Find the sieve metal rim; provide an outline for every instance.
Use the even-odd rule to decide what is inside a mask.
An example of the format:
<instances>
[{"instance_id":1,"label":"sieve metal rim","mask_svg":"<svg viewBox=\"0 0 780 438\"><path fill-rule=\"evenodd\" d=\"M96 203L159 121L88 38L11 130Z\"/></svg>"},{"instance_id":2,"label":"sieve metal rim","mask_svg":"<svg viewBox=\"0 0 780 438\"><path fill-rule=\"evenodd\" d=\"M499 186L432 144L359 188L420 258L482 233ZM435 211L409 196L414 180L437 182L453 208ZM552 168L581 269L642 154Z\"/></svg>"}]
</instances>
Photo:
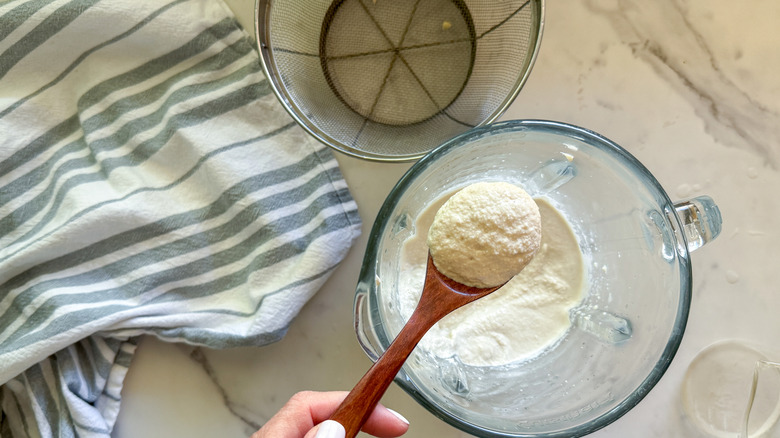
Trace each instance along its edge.
<instances>
[{"instance_id":1,"label":"sieve metal rim","mask_svg":"<svg viewBox=\"0 0 780 438\"><path fill-rule=\"evenodd\" d=\"M432 148L426 151L403 155L386 155L373 153L353 147L334 138L311 122L295 103L281 80L271 48L268 44L270 40L270 33L268 23L273 0L256 0L254 13L255 41L261 66L274 94L296 123L316 139L331 148L352 157L378 162L393 162L398 163L415 161L426 155ZM538 12L534 17L537 30L535 39L529 42L529 55L523 71L519 75L512 89L493 113L473 127L484 126L497 120L508 108L512 104L527 81L535 64L541 44L545 21L545 6L546 0L527 0L533 4ZM445 142L449 139L443 139L441 143Z\"/></svg>"}]
</instances>

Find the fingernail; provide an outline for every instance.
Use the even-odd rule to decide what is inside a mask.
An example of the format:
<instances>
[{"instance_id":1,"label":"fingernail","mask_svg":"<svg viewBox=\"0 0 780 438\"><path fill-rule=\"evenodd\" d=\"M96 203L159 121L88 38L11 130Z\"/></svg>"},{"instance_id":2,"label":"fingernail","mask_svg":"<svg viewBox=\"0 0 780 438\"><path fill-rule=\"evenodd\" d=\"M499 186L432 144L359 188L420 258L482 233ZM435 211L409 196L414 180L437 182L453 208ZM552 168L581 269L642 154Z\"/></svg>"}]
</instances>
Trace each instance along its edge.
<instances>
[{"instance_id":1,"label":"fingernail","mask_svg":"<svg viewBox=\"0 0 780 438\"><path fill-rule=\"evenodd\" d=\"M316 434L314 438L345 438L346 433L344 427L339 423L335 421L331 420L326 420L320 424Z\"/></svg>"},{"instance_id":2,"label":"fingernail","mask_svg":"<svg viewBox=\"0 0 780 438\"><path fill-rule=\"evenodd\" d=\"M409 425L409 421L403 416L399 413L391 409L387 408L388 411L394 415L399 419L408 425Z\"/></svg>"}]
</instances>

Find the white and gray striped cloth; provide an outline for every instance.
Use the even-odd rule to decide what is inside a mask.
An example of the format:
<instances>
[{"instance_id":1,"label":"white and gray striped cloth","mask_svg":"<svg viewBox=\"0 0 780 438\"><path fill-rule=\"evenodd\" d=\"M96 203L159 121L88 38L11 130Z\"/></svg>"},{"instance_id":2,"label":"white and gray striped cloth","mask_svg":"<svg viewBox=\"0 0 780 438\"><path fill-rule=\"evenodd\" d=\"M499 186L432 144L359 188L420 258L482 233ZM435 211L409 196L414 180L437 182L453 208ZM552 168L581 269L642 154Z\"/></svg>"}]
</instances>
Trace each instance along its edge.
<instances>
[{"instance_id":1,"label":"white and gray striped cloth","mask_svg":"<svg viewBox=\"0 0 780 438\"><path fill-rule=\"evenodd\" d=\"M164 340L218 348L265 344L279 340L296 314L340 262L360 232L360 218L331 151L305 134L281 108L262 74L253 42L220 0L13 0L0 3L0 402L0 437L109 437L118 412L120 389L140 334L151 334Z\"/></svg>"}]
</instances>

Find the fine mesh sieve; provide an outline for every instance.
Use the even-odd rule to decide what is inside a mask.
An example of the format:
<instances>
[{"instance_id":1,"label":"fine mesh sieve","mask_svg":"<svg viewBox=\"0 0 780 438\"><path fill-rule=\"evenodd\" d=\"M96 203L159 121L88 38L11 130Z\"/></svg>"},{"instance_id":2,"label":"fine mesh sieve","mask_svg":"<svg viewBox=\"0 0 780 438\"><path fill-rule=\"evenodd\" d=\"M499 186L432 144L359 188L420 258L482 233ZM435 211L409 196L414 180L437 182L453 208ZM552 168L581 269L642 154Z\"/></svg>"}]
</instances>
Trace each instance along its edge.
<instances>
[{"instance_id":1,"label":"fine mesh sieve","mask_svg":"<svg viewBox=\"0 0 780 438\"><path fill-rule=\"evenodd\" d=\"M434 147L470 128L493 121L508 107L525 82L538 50L543 20L543 0L258 0L256 8L256 33L262 66L277 96L296 121L322 142L345 153L367 159L385 161L405 161L417 159Z\"/></svg>"}]
</instances>

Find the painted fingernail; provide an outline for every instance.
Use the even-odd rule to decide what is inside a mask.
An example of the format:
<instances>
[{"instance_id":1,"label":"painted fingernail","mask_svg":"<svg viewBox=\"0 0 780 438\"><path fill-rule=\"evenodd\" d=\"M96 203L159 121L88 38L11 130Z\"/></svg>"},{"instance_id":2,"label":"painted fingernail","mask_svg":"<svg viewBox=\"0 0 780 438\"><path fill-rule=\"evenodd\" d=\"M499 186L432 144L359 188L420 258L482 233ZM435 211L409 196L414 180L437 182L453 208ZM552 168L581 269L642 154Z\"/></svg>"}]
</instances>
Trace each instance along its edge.
<instances>
[{"instance_id":1,"label":"painted fingernail","mask_svg":"<svg viewBox=\"0 0 780 438\"><path fill-rule=\"evenodd\" d=\"M344 427L339 423L335 421L331 420L326 420L320 424L316 434L314 438L345 438L346 433Z\"/></svg>"},{"instance_id":2,"label":"painted fingernail","mask_svg":"<svg viewBox=\"0 0 780 438\"><path fill-rule=\"evenodd\" d=\"M388 411L394 415L399 419L408 425L409 423L409 421L403 416L399 413L391 409L387 408Z\"/></svg>"}]
</instances>

